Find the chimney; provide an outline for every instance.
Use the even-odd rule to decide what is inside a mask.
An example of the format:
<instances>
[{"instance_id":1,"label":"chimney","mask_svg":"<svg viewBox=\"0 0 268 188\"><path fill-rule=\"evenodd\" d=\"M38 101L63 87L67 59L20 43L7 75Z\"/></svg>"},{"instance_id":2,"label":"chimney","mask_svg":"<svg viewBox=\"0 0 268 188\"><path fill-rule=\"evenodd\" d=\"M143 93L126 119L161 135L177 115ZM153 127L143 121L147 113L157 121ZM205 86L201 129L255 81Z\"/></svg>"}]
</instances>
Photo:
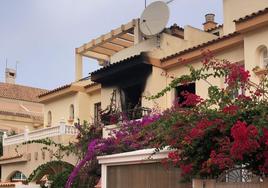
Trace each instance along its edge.
<instances>
[{"instance_id":1,"label":"chimney","mask_svg":"<svg viewBox=\"0 0 268 188\"><path fill-rule=\"evenodd\" d=\"M215 14L214 14L208 13L210 14L206 14L205 17L206 21L203 25L204 27L204 31L207 31L216 27L217 27L217 23L215 21Z\"/></svg>"},{"instance_id":2,"label":"chimney","mask_svg":"<svg viewBox=\"0 0 268 188\"><path fill-rule=\"evenodd\" d=\"M11 84L15 84L16 76L16 70L8 68L6 68L5 73L5 82Z\"/></svg>"}]
</instances>

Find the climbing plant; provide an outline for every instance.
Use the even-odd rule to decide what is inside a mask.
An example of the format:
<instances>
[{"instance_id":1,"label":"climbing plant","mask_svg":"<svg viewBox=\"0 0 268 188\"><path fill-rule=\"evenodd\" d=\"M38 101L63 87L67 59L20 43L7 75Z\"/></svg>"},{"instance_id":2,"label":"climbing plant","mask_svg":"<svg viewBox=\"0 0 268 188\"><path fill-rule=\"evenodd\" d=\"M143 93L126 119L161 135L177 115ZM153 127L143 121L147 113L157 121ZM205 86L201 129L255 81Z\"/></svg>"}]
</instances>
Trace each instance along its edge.
<instances>
[{"instance_id":1,"label":"climbing plant","mask_svg":"<svg viewBox=\"0 0 268 188\"><path fill-rule=\"evenodd\" d=\"M28 178L28 182L38 179L44 175L44 171L48 173L49 180L53 182L51 186L55 188L62 188L67 180L67 178L71 172L72 168L69 163L64 162L63 159L65 156L74 155L78 158L78 160L82 159L87 151L87 143L96 138L100 139L102 134L102 127L98 124L88 124L87 122L83 122L83 124L77 123L75 125L79 132L76 138L77 142L71 142L67 144L58 143L53 140L49 138L29 141L23 143L23 145L32 144L37 144L41 145L40 150L43 152L48 151L51 155L51 159L56 160L47 163L38 167ZM93 161L88 162L85 167L81 169L79 176L77 178L77 182L79 182L79 187L86 187L93 188L95 184L96 184L100 177L100 167L96 160L91 160ZM60 164L60 172L54 173L54 169L58 169ZM76 187L75 183L72 187Z\"/></svg>"},{"instance_id":2,"label":"climbing plant","mask_svg":"<svg viewBox=\"0 0 268 188\"><path fill-rule=\"evenodd\" d=\"M194 177L211 178L216 178L225 171L239 165L261 176L268 176L268 82L267 75L264 76L260 83L253 83L250 79L250 74L239 64L223 60L216 59L209 53L204 53L203 67L196 69L189 66L190 74L175 77L168 86L155 95L146 98L149 100L155 99L163 96L168 92L182 84L186 85L193 82L203 81L208 84L208 97L204 99L194 93L182 92L183 102L175 101L173 107L163 112L144 117L140 120L132 121L125 121L120 124L119 129L107 139L94 139L87 143L83 148L87 148L83 159L79 162L70 175L65 186L67 188L71 187L81 168L91 160L95 160L97 155L102 155L129 151L146 148L155 148L157 152L167 147L172 150L169 154L167 159L163 160L163 165L166 167L172 165L181 169L183 177L187 181ZM223 79L225 83L225 87L221 87L210 82L212 79Z\"/></svg>"},{"instance_id":3,"label":"climbing plant","mask_svg":"<svg viewBox=\"0 0 268 188\"><path fill-rule=\"evenodd\" d=\"M62 161L51 161L37 167L29 176L27 180L28 182L35 181L40 181L41 178L46 175L55 175L61 173L65 171L70 171L73 169L73 165L70 164L66 162Z\"/></svg>"}]
</instances>

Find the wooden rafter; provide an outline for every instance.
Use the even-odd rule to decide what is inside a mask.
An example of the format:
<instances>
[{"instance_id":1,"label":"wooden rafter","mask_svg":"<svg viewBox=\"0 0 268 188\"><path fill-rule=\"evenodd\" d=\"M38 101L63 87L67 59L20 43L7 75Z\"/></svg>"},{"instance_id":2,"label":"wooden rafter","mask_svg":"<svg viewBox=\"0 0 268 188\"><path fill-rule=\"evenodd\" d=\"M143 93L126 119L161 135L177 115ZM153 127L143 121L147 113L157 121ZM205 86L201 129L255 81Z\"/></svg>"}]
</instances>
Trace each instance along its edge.
<instances>
[{"instance_id":1,"label":"wooden rafter","mask_svg":"<svg viewBox=\"0 0 268 188\"><path fill-rule=\"evenodd\" d=\"M117 38L116 38L112 40L111 39L110 43L122 46L126 48L131 46L134 44L130 42L128 42L128 41Z\"/></svg>"},{"instance_id":2,"label":"wooden rafter","mask_svg":"<svg viewBox=\"0 0 268 188\"><path fill-rule=\"evenodd\" d=\"M107 47L107 45L105 45L106 43L98 47L112 51L116 53L117 52L121 50L116 50L112 48Z\"/></svg>"},{"instance_id":3,"label":"wooden rafter","mask_svg":"<svg viewBox=\"0 0 268 188\"><path fill-rule=\"evenodd\" d=\"M115 52L115 51L107 49L101 47L97 47L91 50L91 51L102 54L110 56L114 54Z\"/></svg>"},{"instance_id":4,"label":"wooden rafter","mask_svg":"<svg viewBox=\"0 0 268 188\"><path fill-rule=\"evenodd\" d=\"M126 33L126 34L121 35L119 38L132 42L134 42L134 36L129 34L130 33Z\"/></svg>"},{"instance_id":5,"label":"wooden rafter","mask_svg":"<svg viewBox=\"0 0 268 188\"><path fill-rule=\"evenodd\" d=\"M122 50L123 49L125 48L123 47L115 44L109 43L105 43L100 46L101 47L112 50L117 52Z\"/></svg>"},{"instance_id":6,"label":"wooden rafter","mask_svg":"<svg viewBox=\"0 0 268 188\"><path fill-rule=\"evenodd\" d=\"M89 52L85 52L80 55L82 55L89 58L93 58L103 60L109 61L109 56L104 54L101 54L96 52L88 51Z\"/></svg>"},{"instance_id":7,"label":"wooden rafter","mask_svg":"<svg viewBox=\"0 0 268 188\"><path fill-rule=\"evenodd\" d=\"M137 20L132 20L132 21L126 24L125 24L118 28L100 37L89 42L78 48L77 49L77 53L82 55L90 51L97 53L106 55L110 56L119 51L134 44L134 35L133 37L134 29L135 24L136 26Z\"/></svg>"}]
</instances>

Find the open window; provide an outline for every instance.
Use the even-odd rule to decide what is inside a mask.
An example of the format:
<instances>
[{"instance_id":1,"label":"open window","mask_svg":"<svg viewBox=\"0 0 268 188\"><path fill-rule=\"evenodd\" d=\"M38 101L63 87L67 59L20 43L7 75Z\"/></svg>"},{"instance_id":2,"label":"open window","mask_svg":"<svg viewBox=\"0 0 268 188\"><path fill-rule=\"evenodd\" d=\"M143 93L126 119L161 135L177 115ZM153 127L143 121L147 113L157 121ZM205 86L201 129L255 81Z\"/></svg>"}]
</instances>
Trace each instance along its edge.
<instances>
[{"instance_id":1,"label":"open window","mask_svg":"<svg viewBox=\"0 0 268 188\"><path fill-rule=\"evenodd\" d=\"M74 106L72 103L69 108L69 120L72 121L74 120Z\"/></svg>"},{"instance_id":2,"label":"open window","mask_svg":"<svg viewBox=\"0 0 268 188\"><path fill-rule=\"evenodd\" d=\"M52 123L52 115L51 111L48 111L47 118L47 126L50 127Z\"/></svg>"},{"instance_id":3,"label":"open window","mask_svg":"<svg viewBox=\"0 0 268 188\"><path fill-rule=\"evenodd\" d=\"M268 51L266 46L264 46L260 48L260 64L262 68L267 68L268 66Z\"/></svg>"},{"instance_id":4,"label":"open window","mask_svg":"<svg viewBox=\"0 0 268 188\"><path fill-rule=\"evenodd\" d=\"M120 93L124 96L121 96L122 112L126 115L128 119L132 120L133 119L138 119L147 114L150 113L150 110L144 107L142 107L142 94L144 90L144 83L136 83L136 84L126 87L122 88L122 92Z\"/></svg>"},{"instance_id":5,"label":"open window","mask_svg":"<svg viewBox=\"0 0 268 188\"><path fill-rule=\"evenodd\" d=\"M196 84L194 83L188 83L190 84L181 85L176 87L175 94L175 98L178 104L182 104L185 100L184 93L188 93L186 92L196 94Z\"/></svg>"},{"instance_id":6,"label":"open window","mask_svg":"<svg viewBox=\"0 0 268 188\"><path fill-rule=\"evenodd\" d=\"M141 84L137 84L123 89L124 95L123 110L126 111L132 110L132 109L141 107L141 101L142 89L143 91L142 86Z\"/></svg>"},{"instance_id":7,"label":"open window","mask_svg":"<svg viewBox=\"0 0 268 188\"><path fill-rule=\"evenodd\" d=\"M100 122L101 116L101 103L99 102L97 103L95 103L94 106L94 122L96 123Z\"/></svg>"}]
</instances>

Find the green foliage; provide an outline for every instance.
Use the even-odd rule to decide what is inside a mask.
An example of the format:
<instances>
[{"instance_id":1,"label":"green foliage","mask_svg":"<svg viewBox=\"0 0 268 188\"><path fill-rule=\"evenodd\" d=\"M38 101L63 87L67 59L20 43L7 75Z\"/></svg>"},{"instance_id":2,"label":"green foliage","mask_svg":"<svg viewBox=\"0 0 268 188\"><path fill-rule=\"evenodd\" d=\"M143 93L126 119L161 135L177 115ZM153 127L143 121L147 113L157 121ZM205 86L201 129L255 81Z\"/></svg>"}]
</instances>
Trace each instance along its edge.
<instances>
[{"instance_id":1,"label":"green foliage","mask_svg":"<svg viewBox=\"0 0 268 188\"><path fill-rule=\"evenodd\" d=\"M68 169L60 173L53 175L49 176L49 180L52 181L51 188L62 188L64 187L67 180L72 170ZM76 181L73 186L74 188L79 187L78 184L78 182Z\"/></svg>"},{"instance_id":2,"label":"green foliage","mask_svg":"<svg viewBox=\"0 0 268 188\"><path fill-rule=\"evenodd\" d=\"M80 159L83 158L87 150L87 144L91 139L101 138L102 134L102 127L98 125L89 125L86 121L82 125L78 124L75 125L79 132L77 136L77 142L71 142L67 145L61 144L62 143L57 143L50 138L35 140L28 141L23 143L23 145L34 144L39 144L44 146L40 148L42 152L43 151L47 151L52 154L56 161L52 161L45 164L40 165L37 169L35 169L29 177L28 182L34 181L34 180L42 178L42 177L46 171L49 176L49 180L53 181L52 188L62 188L65 184L68 177L72 171L73 167L69 164L63 161L62 160L64 156L75 155ZM93 188L96 184L100 177L100 166L96 159L87 164L81 171L73 186L73 187L77 187L79 181L79 187ZM56 173L52 173L48 170L59 165L60 163L62 166L61 171Z\"/></svg>"},{"instance_id":3,"label":"green foliage","mask_svg":"<svg viewBox=\"0 0 268 188\"><path fill-rule=\"evenodd\" d=\"M29 176L27 180L27 182L35 181L39 181L44 175L49 175L53 176L59 173L67 172L71 172L73 168L73 166L72 165L66 162L62 161L51 161L37 167ZM56 170L53 170L54 169Z\"/></svg>"}]
</instances>

